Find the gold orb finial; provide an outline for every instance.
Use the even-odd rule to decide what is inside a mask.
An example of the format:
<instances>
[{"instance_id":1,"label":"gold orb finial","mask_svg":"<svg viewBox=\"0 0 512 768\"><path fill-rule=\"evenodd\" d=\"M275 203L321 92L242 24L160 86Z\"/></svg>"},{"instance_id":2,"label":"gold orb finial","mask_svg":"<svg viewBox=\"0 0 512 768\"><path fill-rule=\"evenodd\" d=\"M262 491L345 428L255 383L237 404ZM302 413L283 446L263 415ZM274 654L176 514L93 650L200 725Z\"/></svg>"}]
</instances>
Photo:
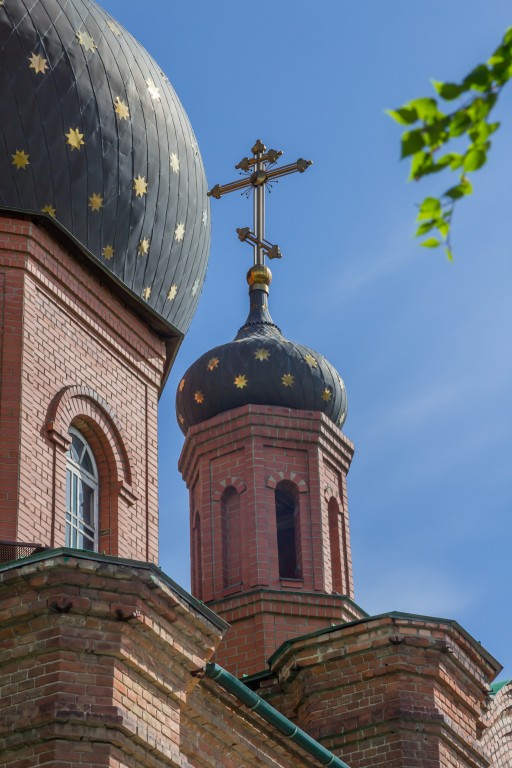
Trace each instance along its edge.
<instances>
[{"instance_id":1,"label":"gold orb finial","mask_svg":"<svg viewBox=\"0 0 512 768\"><path fill-rule=\"evenodd\" d=\"M259 289L268 292L269 287L272 280L272 274L270 269L266 265L258 264L254 264L249 270L246 277L250 290Z\"/></svg>"}]
</instances>

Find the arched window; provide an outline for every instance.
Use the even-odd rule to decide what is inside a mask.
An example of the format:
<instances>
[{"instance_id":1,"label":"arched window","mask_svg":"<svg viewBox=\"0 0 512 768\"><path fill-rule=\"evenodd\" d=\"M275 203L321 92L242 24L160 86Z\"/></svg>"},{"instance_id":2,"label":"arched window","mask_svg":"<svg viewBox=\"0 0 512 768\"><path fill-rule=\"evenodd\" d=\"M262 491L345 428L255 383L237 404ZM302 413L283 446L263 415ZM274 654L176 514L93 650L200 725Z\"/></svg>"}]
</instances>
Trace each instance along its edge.
<instances>
[{"instance_id":1,"label":"arched window","mask_svg":"<svg viewBox=\"0 0 512 768\"><path fill-rule=\"evenodd\" d=\"M66 456L66 529L65 542L67 547L96 551L98 547L98 473L93 454L87 442L81 433L70 427L71 444Z\"/></svg>"},{"instance_id":2,"label":"arched window","mask_svg":"<svg viewBox=\"0 0 512 768\"><path fill-rule=\"evenodd\" d=\"M275 492L276 516L279 573L279 577L295 579L302 577L298 495L296 487L291 483L284 481L277 485Z\"/></svg>"},{"instance_id":3,"label":"arched window","mask_svg":"<svg viewBox=\"0 0 512 768\"><path fill-rule=\"evenodd\" d=\"M201 529L201 519L198 511L195 513L192 530L192 553L193 557L192 568L192 587L194 596L201 600L203 595L202 572L202 552Z\"/></svg>"}]
</instances>

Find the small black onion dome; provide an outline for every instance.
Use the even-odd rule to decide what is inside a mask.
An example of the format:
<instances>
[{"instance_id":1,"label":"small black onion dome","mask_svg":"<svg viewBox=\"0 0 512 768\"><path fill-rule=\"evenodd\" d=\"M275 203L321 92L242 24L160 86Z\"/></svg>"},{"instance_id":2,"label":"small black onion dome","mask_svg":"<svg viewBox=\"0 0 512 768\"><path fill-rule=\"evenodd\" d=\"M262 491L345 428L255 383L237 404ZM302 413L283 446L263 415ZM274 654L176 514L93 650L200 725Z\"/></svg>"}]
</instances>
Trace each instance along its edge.
<instances>
[{"instance_id":1,"label":"small black onion dome","mask_svg":"<svg viewBox=\"0 0 512 768\"><path fill-rule=\"evenodd\" d=\"M250 289L250 311L245 323L231 342L218 346L204 354L188 368L178 387L176 401L177 420L184 435L190 427L224 412L248 404L281 406L296 409L322 412L341 428L347 416L347 398L344 383L335 368L321 355L305 346L286 340L279 329L273 322L268 310L267 295L260 273L257 286ZM259 267L268 273L268 287L271 277L269 268ZM249 270L248 283L255 271Z\"/></svg>"},{"instance_id":2,"label":"small black onion dome","mask_svg":"<svg viewBox=\"0 0 512 768\"><path fill-rule=\"evenodd\" d=\"M206 178L197 144L187 116L167 78L143 47L92 0L2 0L0 7L0 208L54 217L59 226L76 238L88 256L113 273L141 304L145 302L181 334L187 331L198 301L207 265L210 235Z\"/></svg>"}]
</instances>

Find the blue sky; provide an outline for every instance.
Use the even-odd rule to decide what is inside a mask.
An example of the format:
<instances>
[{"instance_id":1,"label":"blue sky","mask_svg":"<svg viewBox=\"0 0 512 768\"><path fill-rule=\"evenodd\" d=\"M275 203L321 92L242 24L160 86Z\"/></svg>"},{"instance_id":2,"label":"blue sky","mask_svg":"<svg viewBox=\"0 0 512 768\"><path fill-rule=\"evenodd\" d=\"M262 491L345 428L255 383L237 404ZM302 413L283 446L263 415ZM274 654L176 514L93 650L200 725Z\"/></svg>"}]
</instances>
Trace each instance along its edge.
<instances>
[{"instance_id":1,"label":"blue sky","mask_svg":"<svg viewBox=\"0 0 512 768\"><path fill-rule=\"evenodd\" d=\"M412 4L409 0L346 2L342 0L261 0L257 5L241 0L147 0L143 3L103 0L102 4L143 43L169 77L187 111L198 139L210 185L235 179L234 164L247 154L256 138L285 153L287 163L301 156L315 161L308 173L283 179L268 200L267 237L281 246L285 258L272 264L274 279L270 300L271 313L287 337L317 349L335 365L346 382L350 408L344 430L357 446L349 478L349 507L357 602L371 613L400 610L456 619L505 665L504 675L512 676L509 549L512 531L512 353L512 272L510 219L512 148L512 85L503 95L499 109L504 124L496 135L488 165L474 176L475 195L456 210L453 265L442 254L417 247L412 237L415 206L429 192L439 192L450 182L437 175L431 184L407 184L408 165L399 162L399 129L383 111L430 92L429 79L457 80L490 54L511 22L509 1L454 0ZM188 495L176 467L183 440L174 420L175 386L190 363L206 350L233 337L247 311L245 276L252 251L236 239L235 228L251 224L251 205L245 198L233 195L212 203L212 246L209 269L198 311L171 374L160 404L160 474L161 566L175 579L189 588Z\"/></svg>"}]
</instances>

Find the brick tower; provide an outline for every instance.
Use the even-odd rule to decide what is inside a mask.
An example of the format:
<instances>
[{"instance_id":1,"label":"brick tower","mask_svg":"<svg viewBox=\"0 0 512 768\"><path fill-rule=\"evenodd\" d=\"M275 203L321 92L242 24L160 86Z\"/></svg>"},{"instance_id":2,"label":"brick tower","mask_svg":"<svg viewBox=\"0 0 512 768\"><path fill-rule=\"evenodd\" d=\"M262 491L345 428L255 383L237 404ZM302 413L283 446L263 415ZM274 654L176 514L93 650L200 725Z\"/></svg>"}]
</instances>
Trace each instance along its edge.
<instances>
[{"instance_id":1,"label":"brick tower","mask_svg":"<svg viewBox=\"0 0 512 768\"><path fill-rule=\"evenodd\" d=\"M258 140L253 148L253 159L246 158L237 166L247 171L247 180L223 187L214 187L211 193L215 198L244 184L253 187L256 203L254 233L239 229L240 239L252 242L255 248L254 266L248 272L250 314L234 340L202 355L184 375L177 392L177 416L186 438L179 466L190 492L192 591L230 623L231 631L217 658L238 674L259 671L279 645L289 638L339 622L359 618L364 614L353 602L353 586L347 501L346 480L354 448L340 430L346 416L347 403L344 385L337 371L317 352L286 340L267 311L271 272L264 263L264 256L275 256L277 247L268 244L263 235L261 198L266 180L279 175L279 169L269 170L281 153L268 149ZM284 174L305 170L310 162L302 160L282 168Z\"/></svg>"}]
</instances>

